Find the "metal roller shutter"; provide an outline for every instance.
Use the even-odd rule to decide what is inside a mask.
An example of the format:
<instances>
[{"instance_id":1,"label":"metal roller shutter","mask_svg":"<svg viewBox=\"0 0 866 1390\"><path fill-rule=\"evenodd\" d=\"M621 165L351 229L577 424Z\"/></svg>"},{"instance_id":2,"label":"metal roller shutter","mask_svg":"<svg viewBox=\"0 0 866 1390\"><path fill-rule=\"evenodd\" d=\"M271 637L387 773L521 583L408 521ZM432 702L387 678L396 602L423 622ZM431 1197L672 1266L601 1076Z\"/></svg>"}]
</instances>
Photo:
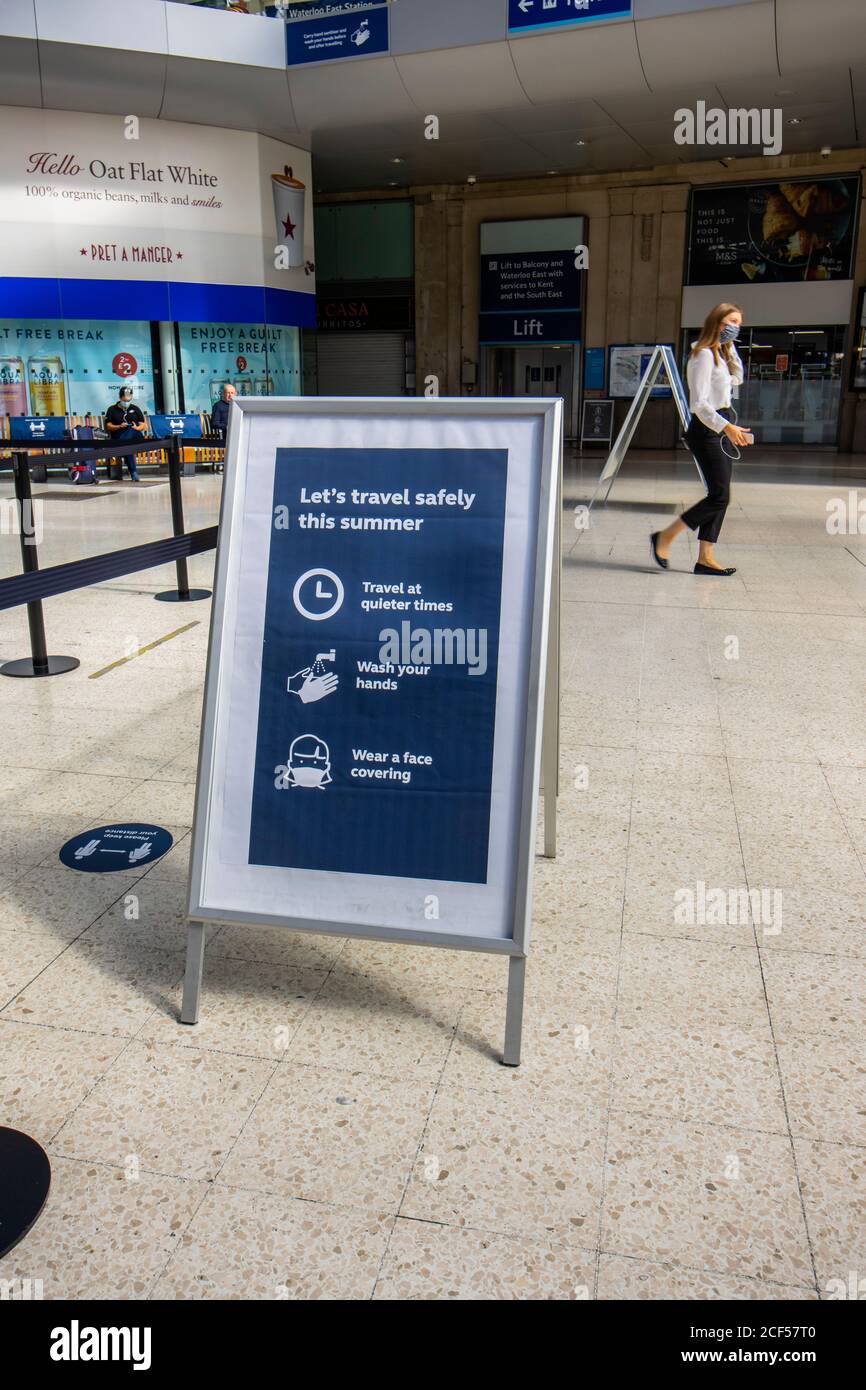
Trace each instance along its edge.
<instances>
[{"instance_id":1,"label":"metal roller shutter","mask_svg":"<svg viewBox=\"0 0 866 1390\"><path fill-rule=\"evenodd\" d=\"M406 336L403 332L328 333L319 333L317 341L318 376L318 394L324 396L401 396L406 394Z\"/></svg>"}]
</instances>

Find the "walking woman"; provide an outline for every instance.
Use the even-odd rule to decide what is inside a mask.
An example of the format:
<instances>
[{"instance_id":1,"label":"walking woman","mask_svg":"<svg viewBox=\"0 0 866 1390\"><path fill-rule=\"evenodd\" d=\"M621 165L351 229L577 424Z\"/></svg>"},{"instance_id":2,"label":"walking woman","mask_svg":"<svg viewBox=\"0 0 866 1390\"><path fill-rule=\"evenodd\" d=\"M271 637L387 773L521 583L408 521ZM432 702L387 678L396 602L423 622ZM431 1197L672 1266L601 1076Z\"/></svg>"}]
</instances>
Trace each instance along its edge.
<instances>
[{"instance_id":1,"label":"walking woman","mask_svg":"<svg viewBox=\"0 0 866 1390\"><path fill-rule=\"evenodd\" d=\"M740 455L731 451L753 443L751 434L737 426L731 405L732 387L743 382L743 365L734 345L742 322L742 312L735 304L722 302L710 310L697 341L692 346L687 368L691 418L685 439L699 466L707 491L706 497L687 510L669 526L651 536L652 559L660 568L667 569L670 547L675 537L687 527L698 531L699 556L693 572L700 575L729 576L736 572L734 567L721 567L714 558L713 547L718 538L729 502L732 462ZM725 447L725 435L731 444Z\"/></svg>"}]
</instances>

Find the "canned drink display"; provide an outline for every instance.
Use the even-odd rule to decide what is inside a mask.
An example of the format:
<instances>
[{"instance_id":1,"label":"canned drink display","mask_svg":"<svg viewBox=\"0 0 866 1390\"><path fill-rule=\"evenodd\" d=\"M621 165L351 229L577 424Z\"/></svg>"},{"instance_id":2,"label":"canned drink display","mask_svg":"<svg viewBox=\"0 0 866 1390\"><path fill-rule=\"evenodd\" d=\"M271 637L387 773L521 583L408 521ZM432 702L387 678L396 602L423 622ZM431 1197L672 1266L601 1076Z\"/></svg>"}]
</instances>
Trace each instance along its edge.
<instances>
[{"instance_id":1,"label":"canned drink display","mask_svg":"<svg viewBox=\"0 0 866 1390\"><path fill-rule=\"evenodd\" d=\"M31 414L45 416L66 414L66 403L62 359L57 355L39 355L29 357L28 370Z\"/></svg>"},{"instance_id":2,"label":"canned drink display","mask_svg":"<svg viewBox=\"0 0 866 1390\"><path fill-rule=\"evenodd\" d=\"M265 375L255 379L255 395L269 395L273 394L273 382L271 376Z\"/></svg>"},{"instance_id":3,"label":"canned drink display","mask_svg":"<svg viewBox=\"0 0 866 1390\"><path fill-rule=\"evenodd\" d=\"M254 394L253 381L249 375L240 375L235 380L234 384L239 396L250 396Z\"/></svg>"},{"instance_id":4,"label":"canned drink display","mask_svg":"<svg viewBox=\"0 0 866 1390\"><path fill-rule=\"evenodd\" d=\"M20 356L12 355L0 356L0 414L13 415L24 415L28 414L26 379L24 361Z\"/></svg>"}]
</instances>

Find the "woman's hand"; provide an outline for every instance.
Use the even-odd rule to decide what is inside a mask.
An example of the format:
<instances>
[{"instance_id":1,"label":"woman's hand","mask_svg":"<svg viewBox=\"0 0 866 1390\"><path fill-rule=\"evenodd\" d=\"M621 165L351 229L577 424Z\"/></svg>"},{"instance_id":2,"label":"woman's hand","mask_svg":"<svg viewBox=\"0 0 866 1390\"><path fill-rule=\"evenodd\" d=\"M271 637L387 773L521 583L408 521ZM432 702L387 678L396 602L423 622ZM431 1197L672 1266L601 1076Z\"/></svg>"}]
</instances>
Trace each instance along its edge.
<instances>
[{"instance_id":1,"label":"woman's hand","mask_svg":"<svg viewBox=\"0 0 866 1390\"><path fill-rule=\"evenodd\" d=\"M738 447L747 447L751 444L752 439L750 434L733 423L729 423L724 428L724 432L734 445Z\"/></svg>"}]
</instances>

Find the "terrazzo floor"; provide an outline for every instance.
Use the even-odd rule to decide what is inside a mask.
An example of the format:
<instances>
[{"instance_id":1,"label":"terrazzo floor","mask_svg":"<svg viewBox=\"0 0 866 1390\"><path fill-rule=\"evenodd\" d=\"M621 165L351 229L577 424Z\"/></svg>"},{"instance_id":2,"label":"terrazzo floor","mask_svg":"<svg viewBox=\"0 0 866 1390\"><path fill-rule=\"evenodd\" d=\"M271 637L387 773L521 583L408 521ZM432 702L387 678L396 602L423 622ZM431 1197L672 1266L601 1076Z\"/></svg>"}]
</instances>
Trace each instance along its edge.
<instances>
[{"instance_id":1,"label":"terrazzo floor","mask_svg":"<svg viewBox=\"0 0 866 1390\"><path fill-rule=\"evenodd\" d=\"M573 508L589 495L598 460L568 456L564 520L562 764L558 858L538 861L522 1067L500 1067L506 968L501 959L239 927L214 928L208 944L202 1022L192 1030L177 1023L183 962L185 884L210 602L179 608L152 601L174 570L151 570L46 602L49 650L80 657L80 670L49 681L0 681L4 752L0 774L0 1122L26 1130L48 1149L54 1177L48 1204L34 1229L0 1264L0 1280L41 1280L45 1299L817 1299L866 1272L866 535L828 533L826 503L862 483L862 460L766 455L739 475L718 555L739 570L725 582L693 577L694 543L678 540L672 573L649 570L647 535L701 491L683 455L636 455L586 531ZM168 488L121 485L86 504L46 502L42 566L168 534ZM176 843L156 865L109 876L74 873L58 862L60 845L88 827L134 817L169 827ZM221 479L202 474L183 483L189 529L216 520ZM0 613L0 660L27 654L25 612ZM1 534L0 575L18 573L17 538ZM759 922L743 912L738 890L764 891ZM727 921L700 906L711 889L724 889ZM209 585L213 555L191 561L192 582ZM119 665L112 664L181 628L174 637Z\"/></svg>"}]
</instances>

